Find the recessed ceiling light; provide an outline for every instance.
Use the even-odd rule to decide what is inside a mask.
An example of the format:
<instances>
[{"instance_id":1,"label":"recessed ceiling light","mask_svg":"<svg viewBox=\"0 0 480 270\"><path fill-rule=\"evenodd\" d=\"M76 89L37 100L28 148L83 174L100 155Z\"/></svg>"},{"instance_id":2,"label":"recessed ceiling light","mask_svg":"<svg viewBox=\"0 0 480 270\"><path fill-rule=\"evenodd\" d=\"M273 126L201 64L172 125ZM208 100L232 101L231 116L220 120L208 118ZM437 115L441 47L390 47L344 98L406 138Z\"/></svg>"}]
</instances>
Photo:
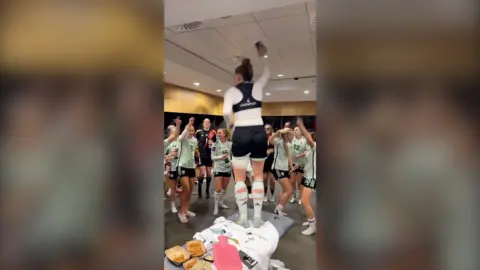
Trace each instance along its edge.
<instances>
[{"instance_id":1,"label":"recessed ceiling light","mask_svg":"<svg viewBox=\"0 0 480 270\"><path fill-rule=\"evenodd\" d=\"M283 77L285 75L281 74L276 75L279 77Z\"/></svg>"},{"instance_id":2,"label":"recessed ceiling light","mask_svg":"<svg viewBox=\"0 0 480 270\"><path fill-rule=\"evenodd\" d=\"M198 82L194 82L193 85L198 86L201 84Z\"/></svg>"},{"instance_id":3,"label":"recessed ceiling light","mask_svg":"<svg viewBox=\"0 0 480 270\"><path fill-rule=\"evenodd\" d=\"M264 58L268 58L268 55L264 55Z\"/></svg>"},{"instance_id":4,"label":"recessed ceiling light","mask_svg":"<svg viewBox=\"0 0 480 270\"><path fill-rule=\"evenodd\" d=\"M218 92L219 92L223 91L220 89L215 90Z\"/></svg>"},{"instance_id":5,"label":"recessed ceiling light","mask_svg":"<svg viewBox=\"0 0 480 270\"><path fill-rule=\"evenodd\" d=\"M305 94L309 94L309 90L305 90L304 92Z\"/></svg>"},{"instance_id":6,"label":"recessed ceiling light","mask_svg":"<svg viewBox=\"0 0 480 270\"><path fill-rule=\"evenodd\" d=\"M272 94L268 92L265 93L266 96L270 96Z\"/></svg>"}]
</instances>

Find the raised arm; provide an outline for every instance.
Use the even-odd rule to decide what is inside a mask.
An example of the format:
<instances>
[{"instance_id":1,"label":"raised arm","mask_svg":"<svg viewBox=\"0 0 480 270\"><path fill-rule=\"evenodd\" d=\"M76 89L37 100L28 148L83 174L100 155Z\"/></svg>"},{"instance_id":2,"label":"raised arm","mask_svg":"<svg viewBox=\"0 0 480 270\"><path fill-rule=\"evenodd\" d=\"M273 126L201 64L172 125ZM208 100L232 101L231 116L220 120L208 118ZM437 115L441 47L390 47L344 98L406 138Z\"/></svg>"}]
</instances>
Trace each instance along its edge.
<instances>
[{"instance_id":1,"label":"raised arm","mask_svg":"<svg viewBox=\"0 0 480 270\"><path fill-rule=\"evenodd\" d=\"M306 139L308 145L313 148L315 147L315 143L311 135L305 127L302 119L300 118L298 118L297 121L297 125L299 128L302 134Z\"/></svg>"},{"instance_id":2,"label":"raised arm","mask_svg":"<svg viewBox=\"0 0 480 270\"><path fill-rule=\"evenodd\" d=\"M187 137L188 135L188 131L191 126L193 126L194 122L194 118L193 117L189 119L189 123L186 126L182 133L180 134L179 139L180 141L184 141Z\"/></svg>"},{"instance_id":3,"label":"raised arm","mask_svg":"<svg viewBox=\"0 0 480 270\"><path fill-rule=\"evenodd\" d=\"M233 127L232 115L233 111L232 109L233 105L233 99L232 95L233 93L231 89L227 90L227 91L224 96L223 111L223 116L225 121L227 125L227 128L231 130Z\"/></svg>"}]
</instances>

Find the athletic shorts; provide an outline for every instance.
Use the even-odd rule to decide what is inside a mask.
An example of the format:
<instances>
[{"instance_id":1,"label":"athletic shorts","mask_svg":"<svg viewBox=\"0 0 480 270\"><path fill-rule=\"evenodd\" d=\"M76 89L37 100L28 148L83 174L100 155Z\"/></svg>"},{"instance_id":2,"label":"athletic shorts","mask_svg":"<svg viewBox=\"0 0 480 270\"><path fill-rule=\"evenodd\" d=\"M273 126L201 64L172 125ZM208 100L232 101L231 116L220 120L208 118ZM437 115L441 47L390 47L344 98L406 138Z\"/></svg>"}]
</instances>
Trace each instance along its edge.
<instances>
[{"instance_id":1,"label":"athletic shorts","mask_svg":"<svg viewBox=\"0 0 480 270\"><path fill-rule=\"evenodd\" d=\"M304 165L298 165L298 166L295 164L293 164L295 168L296 166L297 168L293 171L297 173L302 173L303 175L304 171Z\"/></svg>"},{"instance_id":2,"label":"athletic shorts","mask_svg":"<svg viewBox=\"0 0 480 270\"><path fill-rule=\"evenodd\" d=\"M214 177L231 177L232 173L230 172L213 172Z\"/></svg>"},{"instance_id":3,"label":"athletic shorts","mask_svg":"<svg viewBox=\"0 0 480 270\"><path fill-rule=\"evenodd\" d=\"M233 133L232 142L232 155L237 158L244 157L250 155L250 159L265 159L267 156L267 145L268 139L264 128L261 124L261 126L244 126L236 127Z\"/></svg>"},{"instance_id":4,"label":"athletic shorts","mask_svg":"<svg viewBox=\"0 0 480 270\"><path fill-rule=\"evenodd\" d=\"M265 161L263 169L264 174L265 173L273 171L271 169L271 168L273 164L274 158L273 154L270 154Z\"/></svg>"},{"instance_id":5,"label":"athletic shorts","mask_svg":"<svg viewBox=\"0 0 480 270\"><path fill-rule=\"evenodd\" d=\"M289 180L290 176L290 172L288 171L279 170L273 169L272 171L273 177L274 175L275 180L279 180L283 178L288 178Z\"/></svg>"},{"instance_id":6,"label":"athletic shorts","mask_svg":"<svg viewBox=\"0 0 480 270\"><path fill-rule=\"evenodd\" d=\"M302 186L312 189L315 189L316 187L316 179L314 178L307 178L303 177L301 183Z\"/></svg>"},{"instance_id":7,"label":"athletic shorts","mask_svg":"<svg viewBox=\"0 0 480 270\"><path fill-rule=\"evenodd\" d=\"M178 171L169 171L168 174L169 179L172 180L177 180L178 178Z\"/></svg>"},{"instance_id":8,"label":"athletic shorts","mask_svg":"<svg viewBox=\"0 0 480 270\"><path fill-rule=\"evenodd\" d=\"M196 173L195 169L191 168L186 168L180 167L179 169L179 173L178 177L185 177L194 178L196 177Z\"/></svg>"},{"instance_id":9,"label":"athletic shorts","mask_svg":"<svg viewBox=\"0 0 480 270\"><path fill-rule=\"evenodd\" d=\"M212 167L213 163L212 159L209 157L203 157L201 158L200 159L200 163L197 165L199 166Z\"/></svg>"}]
</instances>

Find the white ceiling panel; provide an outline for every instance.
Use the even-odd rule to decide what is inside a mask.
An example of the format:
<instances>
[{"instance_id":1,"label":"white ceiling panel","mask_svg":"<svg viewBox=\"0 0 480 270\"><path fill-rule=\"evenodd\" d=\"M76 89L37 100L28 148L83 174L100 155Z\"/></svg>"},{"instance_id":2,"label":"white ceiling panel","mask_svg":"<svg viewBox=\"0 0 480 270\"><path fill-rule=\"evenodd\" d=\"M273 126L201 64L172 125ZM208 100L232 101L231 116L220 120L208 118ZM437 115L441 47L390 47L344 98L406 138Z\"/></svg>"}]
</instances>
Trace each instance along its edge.
<instances>
[{"instance_id":1,"label":"white ceiling panel","mask_svg":"<svg viewBox=\"0 0 480 270\"><path fill-rule=\"evenodd\" d=\"M167 38L172 42L185 49L208 60L219 59L228 59L232 57L241 53L238 49L214 29L206 29L202 30L178 34Z\"/></svg>"},{"instance_id":2,"label":"white ceiling panel","mask_svg":"<svg viewBox=\"0 0 480 270\"><path fill-rule=\"evenodd\" d=\"M295 76L308 76L314 74L315 60L314 55L309 27L308 15L296 15L298 16L293 16L259 22L262 28L275 47L282 60L289 69L289 73Z\"/></svg>"},{"instance_id":3,"label":"white ceiling panel","mask_svg":"<svg viewBox=\"0 0 480 270\"><path fill-rule=\"evenodd\" d=\"M262 41L268 49L268 63L273 74L277 74L281 73L288 77L288 70L276 51L273 43L271 43L258 23L254 22L254 23L243 24L234 26L218 28L217 31L218 31L241 51L243 56L250 58L255 65L255 68L259 69L260 67L257 54L253 44L258 41ZM234 68L239 64L235 64L233 68Z\"/></svg>"},{"instance_id":4,"label":"white ceiling panel","mask_svg":"<svg viewBox=\"0 0 480 270\"><path fill-rule=\"evenodd\" d=\"M262 70L254 45L258 41L262 41L268 49L268 56L267 60L272 76L264 91L271 93L264 98L266 102L315 100L315 81L309 78L316 76L315 70L316 62L314 50L315 46L314 33L310 26L311 12L308 8L307 1L302 1L294 5L279 7L273 9L209 20L184 27L173 27L173 31L166 31L165 58L182 66L190 71L181 72L181 68L165 67L167 82L191 88L193 81L200 80L202 90L215 95L220 95L216 92L215 81L222 88L221 84L228 85L232 84L234 69L241 63L241 57L249 57L254 65L256 78L260 75ZM195 71L206 76L195 75ZM203 86L210 89L205 91ZM174 72L183 74L170 74ZM300 76L299 80L293 79Z\"/></svg>"},{"instance_id":5,"label":"white ceiling panel","mask_svg":"<svg viewBox=\"0 0 480 270\"><path fill-rule=\"evenodd\" d=\"M301 4L283 7L267 10L262 11L258 12L254 12L253 15L256 19L258 21L268 20L278 18L286 17L290 16L306 14L306 3L301 3Z\"/></svg>"}]
</instances>

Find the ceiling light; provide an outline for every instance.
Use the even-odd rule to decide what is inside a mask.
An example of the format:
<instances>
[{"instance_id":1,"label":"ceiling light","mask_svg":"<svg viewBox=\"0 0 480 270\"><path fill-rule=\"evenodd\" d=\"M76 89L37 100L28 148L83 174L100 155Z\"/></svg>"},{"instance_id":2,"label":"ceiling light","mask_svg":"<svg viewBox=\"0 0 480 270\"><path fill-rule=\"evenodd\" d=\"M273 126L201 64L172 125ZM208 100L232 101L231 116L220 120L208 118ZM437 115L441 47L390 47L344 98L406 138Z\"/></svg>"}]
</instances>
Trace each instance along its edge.
<instances>
[{"instance_id":1,"label":"ceiling light","mask_svg":"<svg viewBox=\"0 0 480 270\"><path fill-rule=\"evenodd\" d=\"M272 94L268 92L265 93L266 96L270 96Z\"/></svg>"},{"instance_id":2,"label":"ceiling light","mask_svg":"<svg viewBox=\"0 0 480 270\"><path fill-rule=\"evenodd\" d=\"M268 58L268 55L264 55L264 58Z\"/></svg>"},{"instance_id":3,"label":"ceiling light","mask_svg":"<svg viewBox=\"0 0 480 270\"><path fill-rule=\"evenodd\" d=\"M201 84L198 82L194 82L193 85L198 86Z\"/></svg>"},{"instance_id":4,"label":"ceiling light","mask_svg":"<svg viewBox=\"0 0 480 270\"><path fill-rule=\"evenodd\" d=\"M223 91L220 89L215 90L218 92L219 92Z\"/></svg>"},{"instance_id":5,"label":"ceiling light","mask_svg":"<svg viewBox=\"0 0 480 270\"><path fill-rule=\"evenodd\" d=\"M309 90L305 90L304 92L305 94L309 94Z\"/></svg>"},{"instance_id":6,"label":"ceiling light","mask_svg":"<svg viewBox=\"0 0 480 270\"><path fill-rule=\"evenodd\" d=\"M279 77L283 77L285 75L281 74L276 75Z\"/></svg>"}]
</instances>

